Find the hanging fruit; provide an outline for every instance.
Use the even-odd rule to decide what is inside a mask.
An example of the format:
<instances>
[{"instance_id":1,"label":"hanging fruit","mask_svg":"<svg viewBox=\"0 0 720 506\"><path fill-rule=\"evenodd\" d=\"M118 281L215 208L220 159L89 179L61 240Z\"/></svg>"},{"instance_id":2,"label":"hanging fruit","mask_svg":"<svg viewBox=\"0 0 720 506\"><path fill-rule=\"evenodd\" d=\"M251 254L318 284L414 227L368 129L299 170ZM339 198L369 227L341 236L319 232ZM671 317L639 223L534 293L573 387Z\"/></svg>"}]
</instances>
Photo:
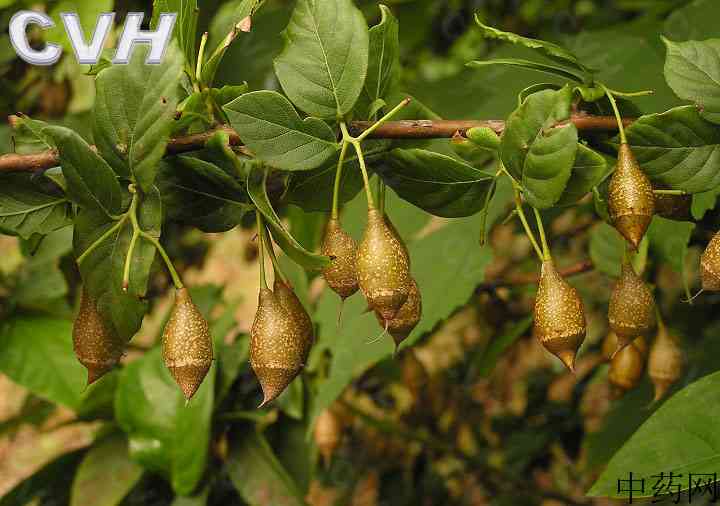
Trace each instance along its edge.
<instances>
[{"instance_id":1,"label":"hanging fruit","mask_svg":"<svg viewBox=\"0 0 720 506\"><path fill-rule=\"evenodd\" d=\"M301 350L303 366L304 365L310 352L314 339L314 328L311 318L293 290L283 281L276 275L273 288L275 294L280 304L286 312L290 327L296 330L295 334L297 339L297 344Z\"/></svg>"},{"instance_id":2,"label":"hanging fruit","mask_svg":"<svg viewBox=\"0 0 720 506\"><path fill-rule=\"evenodd\" d=\"M636 251L645 234L655 212L655 205L653 189L649 179L641 169L628 143L621 143L619 149L617 166L610 182L608 198L609 213L614 226Z\"/></svg>"},{"instance_id":3,"label":"hanging fruit","mask_svg":"<svg viewBox=\"0 0 720 506\"><path fill-rule=\"evenodd\" d=\"M656 326L656 313L654 297L650 288L636 273L630 262L624 261L622 265L621 276L612 291L609 305L608 318L611 329L616 334L618 341L618 351L627 345L639 336L648 336Z\"/></svg>"},{"instance_id":4,"label":"hanging fruit","mask_svg":"<svg viewBox=\"0 0 720 506\"><path fill-rule=\"evenodd\" d=\"M344 299L356 293L359 288L356 264L357 260L357 242L343 230L338 218L331 218L327 225L320 253L331 258L331 263L323 271L323 276L331 289Z\"/></svg>"},{"instance_id":5,"label":"hanging fruit","mask_svg":"<svg viewBox=\"0 0 720 506\"><path fill-rule=\"evenodd\" d=\"M720 231L714 235L701 256L701 275L702 289L705 291L720 291Z\"/></svg>"},{"instance_id":6,"label":"hanging fruit","mask_svg":"<svg viewBox=\"0 0 720 506\"><path fill-rule=\"evenodd\" d=\"M322 457L325 466L329 468L333 456L340 444L342 433L342 426L339 417L329 408L322 411L317 417L313 433L314 441Z\"/></svg>"},{"instance_id":7,"label":"hanging fruit","mask_svg":"<svg viewBox=\"0 0 720 506\"><path fill-rule=\"evenodd\" d=\"M176 289L175 303L169 319L165 327L162 340L162 353L165 364L180 387L186 399L192 398L200 386L212 364L213 358L213 348L208 323L192 300L186 288Z\"/></svg>"},{"instance_id":8,"label":"hanging fruit","mask_svg":"<svg viewBox=\"0 0 720 506\"><path fill-rule=\"evenodd\" d=\"M574 364L577 351L585 338L586 324L583 303L576 289L567 283L557 271L552 260L547 260L542 263L541 277L535 303L533 334L547 350L557 356L566 366L569 370L574 371Z\"/></svg>"},{"instance_id":9,"label":"hanging fruit","mask_svg":"<svg viewBox=\"0 0 720 506\"><path fill-rule=\"evenodd\" d=\"M610 365L608 379L610 383L616 390L615 394L618 398L628 391L635 388L639 383L642 378L645 364L645 358L643 354L634 344L629 344L613 355Z\"/></svg>"},{"instance_id":10,"label":"hanging fruit","mask_svg":"<svg viewBox=\"0 0 720 506\"><path fill-rule=\"evenodd\" d=\"M390 320L385 320L378 311L375 312L377 319L381 326L386 327L388 332L392 337L396 346L396 350L400 345L410 334L420 321L422 314L422 305L421 294L415 280L411 278L410 290L407 299L395 316Z\"/></svg>"},{"instance_id":11,"label":"hanging fruit","mask_svg":"<svg viewBox=\"0 0 720 506\"><path fill-rule=\"evenodd\" d=\"M97 303L83 287L81 297L79 311L74 321L73 328L73 346L75 354L79 361L88 371L87 385L92 384L117 365L124 352L125 341L119 337L112 325L107 324L97 310Z\"/></svg>"},{"instance_id":12,"label":"hanging fruit","mask_svg":"<svg viewBox=\"0 0 720 506\"><path fill-rule=\"evenodd\" d=\"M655 394L654 401L659 401L664 397L672 385L678 381L683 375L685 367L685 355L682 349L678 338L669 334L664 324L659 324L658 333L654 342L651 347L648 362L648 374L655 388Z\"/></svg>"}]
</instances>

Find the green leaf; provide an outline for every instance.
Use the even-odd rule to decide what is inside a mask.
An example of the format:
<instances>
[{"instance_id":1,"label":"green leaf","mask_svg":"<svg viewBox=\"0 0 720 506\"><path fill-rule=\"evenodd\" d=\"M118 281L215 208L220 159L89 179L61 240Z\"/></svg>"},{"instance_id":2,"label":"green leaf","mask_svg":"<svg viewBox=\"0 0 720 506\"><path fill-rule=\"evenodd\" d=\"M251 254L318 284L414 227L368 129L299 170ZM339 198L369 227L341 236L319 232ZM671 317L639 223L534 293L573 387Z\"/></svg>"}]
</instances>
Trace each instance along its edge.
<instances>
[{"instance_id":1,"label":"green leaf","mask_svg":"<svg viewBox=\"0 0 720 506\"><path fill-rule=\"evenodd\" d=\"M84 457L79 466L72 485L71 499L70 506L114 506L120 503L140 479L142 472L142 468L130 460L128 454L128 443L125 437L118 435L114 435L94 445Z\"/></svg>"},{"instance_id":2,"label":"green leaf","mask_svg":"<svg viewBox=\"0 0 720 506\"><path fill-rule=\"evenodd\" d=\"M113 325L120 336L129 341L140 327L147 305L132 294L123 292L117 275L118 265L123 261L128 248L116 248L121 230L128 223L123 223L118 228L118 222L109 220L105 215L86 211L79 214L75 221L74 240L74 251L78 257L93 244L100 240L98 247L84 259L79 266L85 288L96 301L98 311L107 323ZM123 239L123 244L128 244Z\"/></svg>"},{"instance_id":3,"label":"green leaf","mask_svg":"<svg viewBox=\"0 0 720 506\"><path fill-rule=\"evenodd\" d=\"M158 184L168 218L195 226L206 232L225 232L240 224L244 215L251 209L244 186L215 164L198 158L182 156L163 160L158 177Z\"/></svg>"},{"instance_id":4,"label":"green leaf","mask_svg":"<svg viewBox=\"0 0 720 506\"><path fill-rule=\"evenodd\" d=\"M505 32L483 24L478 14L475 14L475 20L483 37L521 45L533 49L537 50L551 59L560 63L571 67L580 71L586 80L591 76L590 71L581 63L576 55L561 46L546 41L524 37L518 35L510 32Z\"/></svg>"},{"instance_id":5,"label":"green leaf","mask_svg":"<svg viewBox=\"0 0 720 506\"><path fill-rule=\"evenodd\" d=\"M108 215L119 214L121 205L121 193L120 186L113 171L104 160L93 151L87 143L75 132L64 127L51 126L43 129L43 133L52 137L58 148L63 173L68 185L67 191L70 198L86 209L93 210L99 210Z\"/></svg>"},{"instance_id":6,"label":"green leaf","mask_svg":"<svg viewBox=\"0 0 720 506\"><path fill-rule=\"evenodd\" d=\"M195 70L197 59L197 28L199 11L197 0L153 0L153 13L151 26L156 27L160 13L177 13L176 23L173 34L181 51L184 55L189 69Z\"/></svg>"},{"instance_id":7,"label":"green leaf","mask_svg":"<svg viewBox=\"0 0 720 506\"><path fill-rule=\"evenodd\" d=\"M690 239L695 228L695 224L690 222L683 222L666 219L655 215L647 233L649 238L651 251L658 255L662 260L670 265L675 272L683 274L685 270L685 259L687 252Z\"/></svg>"},{"instance_id":8,"label":"green leaf","mask_svg":"<svg viewBox=\"0 0 720 506\"><path fill-rule=\"evenodd\" d=\"M594 267L599 271L611 277L620 277L622 259L624 248L624 241L622 237L613 227L605 223L600 223L591 229L589 252Z\"/></svg>"},{"instance_id":9,"label":"green leaf","mask_svg":"<svg viewBox=\"0 0 720 506\"><path fill-rule=\"evenodd\" d=\"M447 318L459 307L467 303L478 285L484 278L485 269L492 259L492 251L489 246L479 247L478 242L482 214L474 217L454 220L430 234L414 241L407 241L412 263L412 273L419 286L423 301L423 314L420 322L405 343L411 345ZM328 379L320 384L312 406L310 427L316 416L337 398L350 382L382 359L391 356L395 347L390 338L373 339L382 332L374 315L363 312L366 304L362 297L351 297L344 302L342 327L337 328L337 316L340 303L336 294L327 289L319 300L317 313L318 337L309 361L311 369L316 364L319 357L330 350L332 357ZM487 210L489 227L505 214L512 193L508 179L499 180L496 194ZM388 212L395 224L417 223L421 228L428 215L415 207L403 205L399 209L393 206L392 192L388 192ZM367 209L362 194L348 205L343 216L343 224L350 234L364 225Z\"/></svg>"},{"instance_id":10,"label":"green leaf","mask_svg":"<svg viewBox=\"0 0 720 506\"><path fill-rule=\"evenodd\" d=\"M663 113L642 116L626 130L628 140L636 157L642 168L653 182L663 187L682 190L688 193L700 193L711 190L720 185L720 172L716 169L720 161L720 128L705 120L694 106L684 106L671 109Z\"/></svg>"},{"instance_id":11,"label":"green leaf","mask_svg":"<svg viewBox=\"0 0 720 506\"><path fill-rule=\"evenodd\" d=\"M572 90L567 86L560 90L543 90L529 96L509 117L501 141L501 157L505 166L513 177L521 183L525 192L525 197L529 204L539 209L546 209L556 204L562 195L570 178L578 149L578 136L576 127L570 122L558 127L558 123L568 119L570 115L570 104L572 97Z\"/></svg>"},{"instance_id":12,"label":"green leaf","mask_svg":"<svg viewBox=\"0 0 720 506\"><path fill-rule=\"evenodd\" d=\"M386 105L386 99L390 90L397 82L400 70L399 23L387 6L380 4L381 18L380 22L369 30L369 57L367 75L361 96L361 101L365 108L367 118L372 118L380 109Z\"/></svg>"},{"instance_id":13,"label":"green leaf","mask_svg":"<svg viewBox=\"0 0 720 506\"><path fill-rule=\"evenodd\" d=\"M28 173L8 173L0 175L0 230L18 235L26 239L35 234L40 234L44 235L64 227L71 222L71 208L69 200L61 193L45 178L38 178Z\"/></svg>"},{"instance_id":14,"label":"green leaf","mask_svg":"<svg viewBox=\"0 0 720 506\"><path fill-rule=\"evenodd\" d=\"M533 316L530 315L517 322L510 322L506 324L501 335L495 337L489 345L482 351L474 365L479 376L484 377L489 377L493 370L499 358L514 342L528 331L533 321Z\"/></svg>"},{"instance_id":15,"label":"green leaf","mask_svg":"<svg viewBox=\"0 0 720 506\"><path fill-rule=\"evenodd\" d=\"M160 161L164 154L172 128L179 97L179 83L183 66L183 57L174 43L168 48L160 65L145 65L147 47L137 47L129 65L114 65L100 71L96 79L97 95L95 105L93 131L94 139L100 154L110 164L117 174L123 177L133 176L143 191L148 191L153 185Z\"/></svg>"},{"instance_id":16,"label":"green leaf","mask_svg":"<svg viewBox=\"0 0 720 506\"><path fill-rule=\"evenodd\" d=\"M720 463L720 455L717 450L720 446L713 422L717 417L720 398L720 373L715 373L704 377L682 389L665 402L633 435L613 457L605 470L587 494L593 497L622 497L617 491L617 480L626 478L631 469L635 478L655 482L651 476L664 472L666 477L669 472L686 475L691 474L714 473ZM649 496L654 492L649 486L644 494L637 494L637 497ZM677 480L683 489L687 489L687 480Z\"/></svg>"},{"instance_id":17,"label":"green leaf","mask_svg":"<svg viewBox=\"0 0 720 506\"><path fill-rule=\"evenodd\" d=\"M274 61L275 71L283 89L293 103L310 115L325 119L341 118L353 108L362 90L368 69L369 39L367 24L361 11L349 0L299 0L284 34L285 46L282 52Z\"/></svg>"},{"instance_id":18,"label":"green leaf","mask_svg":"<svg viewBox=\"0 0 720 506\"><path fill-rule=\"evenodd\" d=\"M704 118L715 123L720 123L720 39L713 39L701 41L674 42L662 37L667 49L667 54L664 71L667 82L676 94L681 98L696 103Z\"/></svg>"},{"instance_id":19,"label":"green leaf","mask_svg":"<svg viewBox=\"0 0 720 506\"><path fill-rule=\"evenodd\" d=\"M274 240L289 257L307 269L321 269L329 263L329 258L325 256L314 254L308 251L289 234L274 210L266 192L265 175L265 169L256 166L251 172L248 178L248 192L253 202L264 218L271 231Z\"/></svg>"},{"instance_id":20,"label":"green leaf","mask_svg":"<svg viewBox=\"0 0 720 506\"><path fill-rule=\"evenodd\" d=\"M304 498L297 485L278 460L264 437L252 429L241 431L239 438L232 446L229 460L227 464L227 470L232 481L243 500L249 504L270 504L280 506L305 506Z\"/></svg>"},{"instance_id":21,"label":"green leaf","mask_svg":"<svg viewBox=\"0 0 720 506\"><path fill-rule=\"evenodd\" d=\"M693 195L692 208L692 217L697 221L702 220L706 213L716 207L717 199L720 194L720 187L713 190Z\"/></svg>"},{"instance_id":22,"label":"green leaf","mask_svg":"<svg viewBox=\"0 0 720 506\"><path fill-rule=\"evenodd\" d=\"M542 63L519 58L494 58L487 60L478 60L470 62L467 65L471 67L483 68L487 66L496 65L502 65L513 66L557 76L577 82L583 82L583 76L575 73L565 68L559 66Z\"/></svg>"},{"instance_id":23,"label":"green leaf","mask_svg":"<svg viewBox=\"0 0 720 506\"><path fill-rule=\"evenodd\" d=\"M53 8L50 12L51 17L55 23L55 26L49 29L46 36L48 41L60 44L66 53L72 54L74 49L70 40L65 31L63 22L60 17L61 13L71 12L78 15L80 23L87 40L95 29L98 17L101 13L112 12L114 2L111 0L95 0L91 1L83 0L63 0L54 4Z\"/></svg>"},{"instance_id":24,"label":"green leaf","mask_svg":"<svg viewBox=\"0 0 720 506\"><path fill-rule=\"evenodd\" d=\"M387 158L391 169L380 173L388 186L392 187L400 197L437 216L448 217L458 217L471 216L484 208L487 194L493 181L493 177L465 163L445 155L420 149L394 149Z\"/></svg>"},{"instance_id":25,"label":"green leaf","mask_svg":"<svg viewBox=\"0 0 720 506\"><path fill-rule=\"evenodd\" d=\"M605 157L579 142L578 147L577 155L572 169L572 173L565 190L557 204L559 206L567 206L572 205L581 199L608 176L612 170L612 166L606 162Z\"/></svg>"},{"instance_id":26,"label":"green leaf","mask_svg":"<svg viewBox=\"0 0 720 506\"><path fill-rule=\"evenodd\" d=\"M240 96L224 108L233 126L245 144L262 160L275 167L287 170L309 170L318 167L328 160L339 148L333 131L325 122L316 118L307 118L302 120L289 101L277 92L269 91L257 91Z\"/></svg>"},{"instance_id":27,"label":"green leaf","mask_svg":"<svg viewBox=\"0 0 720 506\"><path fill-rule=\"evenodd\" d=\"M74 409L80 405L81 393L85 389L86 372L73 354L72 335L72 327L69 321L37 316L21 316L5 321L0 328L0 371L15 382L25 387L34 394L58 404Z\"/></svg>"}]
</instances>

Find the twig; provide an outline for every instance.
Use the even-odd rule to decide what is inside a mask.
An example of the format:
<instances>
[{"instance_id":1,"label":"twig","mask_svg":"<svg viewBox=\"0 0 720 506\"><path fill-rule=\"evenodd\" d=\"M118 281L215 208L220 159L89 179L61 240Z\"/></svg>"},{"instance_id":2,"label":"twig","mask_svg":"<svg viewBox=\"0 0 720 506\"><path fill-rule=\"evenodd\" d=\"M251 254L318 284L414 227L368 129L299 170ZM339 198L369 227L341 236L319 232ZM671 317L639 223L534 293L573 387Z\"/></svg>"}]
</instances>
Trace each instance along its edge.
<instances>
[{"instance_id":1,"label":"twig","mask_svg":"<svg viewBox=\"0 0 720 506\"><path fill-rule=\"evenodd\" d=\"M535 273L519 274L500 279L489 281L482 283L476 287L476 293L490 291L503 287L511 287L535 284L539 281L539 275ZM571 277L592 271L595 268L590 260L585 260L575 264L559 270L561 277Z\"/></svg>"},{"instance_id":2,"label":"twig","mask_svg":"<svg viewBox=\"0 0 720 506\"><path fill-rule=\"evenodd\" d=\"M499 134L505 129L505 122L500 120L411 120L407 121L389 121L379 126L369 137L390 139L451 138L458 132L463 133L474 127L489 127ZM32 172L44 170L60 165L58 153L52 149L44 152L26 155L8 154L0 156L0 173L9 172ZM207 132L174 138L168 142L166 155L174 155L203 149L208 140L219 130L228 133L231 146L241 146L242 142L238 134L228 125ZM619 128L613 116L592 116L585 114L576 114L569 119L581 131L613 131ZM349 123L349 130L352 136L359 135L374 124L373 122L358 122ZM17 116L11 116L8 122L15 126L18 122ZM628 126L634 119L626 118L622 121ZM558 126L568 123L563 121Z\"/></svg>"}]
</instances>

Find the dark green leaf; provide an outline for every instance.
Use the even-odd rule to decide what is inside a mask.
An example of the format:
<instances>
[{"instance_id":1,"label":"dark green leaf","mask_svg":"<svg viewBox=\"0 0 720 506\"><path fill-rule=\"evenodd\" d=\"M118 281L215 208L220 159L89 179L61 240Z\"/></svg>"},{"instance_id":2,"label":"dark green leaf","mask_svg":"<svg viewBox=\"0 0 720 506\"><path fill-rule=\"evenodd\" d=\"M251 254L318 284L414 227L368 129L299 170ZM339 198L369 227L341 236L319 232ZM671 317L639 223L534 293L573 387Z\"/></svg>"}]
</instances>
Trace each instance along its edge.
<instances>
[{"instance_id":1,"label":"dark green leaf","mask_svg":"<svg viewBox=\"0 0 720 506\"><path fill-rule=\"evenodd\" d=\"M179 47L185 57L189 69L194 70L196 66L198 48L196 47L197 29L199 10L197 0L153 0L153 13L151 26L156 26L160 13L177 13L176 24L174 28L174 37L177 41Z\"/></svg>"},{"instance_id":2,"label":"dark green leaf","mask_svg":"<svg viewBox=\"0 0 720 506\"><path fill-rule=\"evenodd\" d=\"M619 277L624 248L624 241L622 237L613 227L605 223L601 223L593 227L590 236L590 248L589 246L590 257L595 268L599 271L613 277Z\"/></svg>"},{"instance_id":3,"label":"dark green leaf","mask_svg":"<svg viewBox=\"0 0 720 506\"><path fill-rule=\"evenodd\" d=\"M675 93L681 98L695 103L699 108L703 117L715 123L720 123L720 39L712 39L704 41L690 41L676 43L663 37L667 50L667 56L664 69L666 80Z\"/></svg>"},{"instance_id":4,"label":"dark green leaf","mask_svg":"<svg viewBox=\"0 0 720 506\"><path fill-rule=\"evenodd\" d=\"M168 48L160 65L145 65L147 47L137 47L129 65L115 65L101 70L96 79L96 96L93 132L98 151L112 167L118 175L126 177L132 174L143 191L149 191L153 184L170 135L179 98L179 83L183 65L183 56L174 43Z\"/></svg>"},{"instance_id":5,"label":"dark green leaf","mask_svg":"<svg viewBox=\"0 0 720 506\"><path fill-rule=\"evenodd\" d=\"M341 118L353 108L362 90L368 67L369 41L368 29L364 16L351 0L299 0L284 34L285 46L281 54L274 60L276 73L285 92L293 103L310 115L325 119Z\"/></svg>"},{"instance_id":6,"label":"dark green leaf","mask_svg":"<svg viewBox=\"0 0 720 506\"><path fill-rule=\"evenodd\" d=\"M711 190L720 185L720 173L717 169L720 158L720 128L702 118L698 110L693 106L676 107L664 113L642 116L627 129L627 138L640 165L653 182L663 187L683 190L689 193L700 193Z\"/></svg>"},{"instance_id":7,"label":"dark green leaf","mask_svg":"<svg viewBox=\"0 0 720 506\"><path fill-rule=\"evenodd\" d=\"M530 205L539 209L551 208L561 197L570 178L578 149L578 136L576 127L571 123L558 126L557 124L569 118L572 90L567 86L558 91L544 90L530 95L523 104L512 113L507 122L501 141L501 157L505 166L513 177L522 184L526 199Z\"/></svg>"},{"instance_id":8,"label":"dark green leaf","mask_svg":"<svg viewBox=\"0 0 720 506\"><path fill-rule=\"evenodd\" d=\"M250 504L271 504L275 506L305 506L303 496L296 484L273 453L272 449L263 436L251 429L241 432L237 441L233 443L228 464L228 472L232 481L243 500Z\"/></svg>"},{"instance_id":9,"label":"dark green leaf","mask_svg":"<svg viewBox=\"0 0 720 506\"><path fill-rule=\"evenodd\" d=\"M75 132L67 128L51 126L46 128L42 131L54 139L60 154L60 160L64 176L68 184L67 190L69 197L86 209L93 210L99 210L108 215L114 215L120 213L121 201L121 189L114 173L105 161L93 151L87 143Z\"/></svg>"},{"instance_id":10,"label":"dark green leaf","mask_svg":"<svg viewBox=\"0 0 720 506\"><path fill-rule=\"evenodd\" d=\"M664 261L670 265L675 272L683 274L685 270L685 259L690 239L695 228L695 224L690 222L685 222L670 220L655 215L647 233L650 243L650 249Z\"/></svg>"},{"instance_id":11,"label":"dark green leaf","mask_svg":"<svg viewBox=\"0 0 720 506\"><path fill-rule=\"evenodd\" d=\"M644 423L612 458L606 469L587 494L593 497L625 497L618 493L617 482L619 477L626 477L630 469L637 479L652 480L651 476L664 472L666 477L670 471L677 475L714 473L720 463L719 447L713 421L718 415L720 392L718 388L720 373L714 373L698 380L678 392L669 399ZM635 497L652 496L652 487L643 494L639 493ZM687 481L678 481L683 490L687 488Z\"/></svg>"},{"instance_id":12,"label":"dark green leaf","mask_svg":"<svg viewBox=\"0 0 720 506\"><path fill-rule=\"evenodd\" d=\"M400 197L435 215L445 217L461 217L473 215L484 208L487 194L493 181L493 177L465 163L445 155L420 149L395 149L389 154L388 161L391 169L380 173L388 186L392 187Z\"/></svg>"},{"instance_id":13,"label":"dark green leaf","mask_svg":"<svg viewBox=\"0 0 720 506\"><path fill-rule=\"evenodd\" d=\"M84 457L78 468L72 487L70 506L117 506L139 480L142 474L142 468L130 460L128 454L128 441L123 435L114 435L94 445Z\"/></svg>"},{"instance_id":14,"label":"dark green leaf","mask_svg":"<svg viewBox=\"0 0 720 506\"><path fill-rule=\"evenodd\" d=\"M517 322L511 322L506 325L501 335L494 337L492 341L482 353L475 364L476 371L479 376L486 377L490 376L499 358L514 342L528 331L533 321L533 317L530 315Z\"/></svg>"},{"instance_id":15,"label":"dark green leaf","mask_svg":"<svg viewBox=\"0 0 720 506\"><path fill-rule=\"evenodd\" d=\"M248 192L256 207L261 213L270 229L274 240L289 257L299 264L308 269L320 269L329 263L328 257L311 253L304 248L288 233L272 206L267 195L265 181L265 169L257 167L252 170L248 179Z\"/></svg>"},{"instance_id":16,"label":"dark green leaf","mask_svg":"<svg viewBox=\"0 0 720 506\"><path fill-rule=\"evenodd\" d=\"M476 60L467 64L471 67L483 68L492 65L504 65L513 66L557 76L574 81L579 82L583 81L582 75L576 74L565 68L558 66L517 58L496 58L487 60Z\"/></svg>"},{"instance_id":17,"label":"dark green leaf","mask_svg":"<svg viewBox=\"0 0 720 506\"><path fill-rule=\"evenodd\" d=\"M277 92L269 91L257 91L240 96L224 108L233 126L237 131L245 144L262 160L275 167L287 170L308 170L318 167L328 160L338 149L333 131L325 122L316 118L301 119L289 101Z\"/></svg>"},{"instance_id":18,"label":"dark green leaf","mask_svg":"<svg viewBox=\"0 0 720 506\"><path fill-rule=\"evenodd\" d=\"M720 195L720 187L713 190L706 192L695 194L693 195L692 208L692 215L694 219L698 221L703 219L703 218L708 211L713 210L716 206L718 195Z\"/></svg>"},{"instance_id":19,"label":"dark green leaf","mask_svg":"<svg viewBox=\"0 0 720 506\"><path fill-rule=\"evenodd\" d=\"M70 321L34 316L15 317L4 322L0 328L0 371L15 382L27 388L36 395L75 410L80 404L82 391L85 387L86 372L73 353Z\"/></svg>"},{"instance_id":20,"label":"dark green leaf","mask_svg":"<svg viewBox=\"0 0 720 506\"><path fill-rule=\"evenodd\" d=\"M35 234L48 234L69 224L71 209L69 200L44 182L42 178L38 179L28 173L10 173L0 175L0 228L6 232L16 234L26 239Z\"/></svg>"},{"instance_id":21,"label":"dark green leaf","mask_svg":"<svg viewBox=\"0 0 720 506\"><path fill-rule=\"evenodd\" d=\"M559 206L565 206L572 205L581 199L608 176L612 167L602 155L589 148L583 144L579 142L578 147L577 155L572 169L572 173L565 190L557 204Z\"/></svg>"}]
</instances>

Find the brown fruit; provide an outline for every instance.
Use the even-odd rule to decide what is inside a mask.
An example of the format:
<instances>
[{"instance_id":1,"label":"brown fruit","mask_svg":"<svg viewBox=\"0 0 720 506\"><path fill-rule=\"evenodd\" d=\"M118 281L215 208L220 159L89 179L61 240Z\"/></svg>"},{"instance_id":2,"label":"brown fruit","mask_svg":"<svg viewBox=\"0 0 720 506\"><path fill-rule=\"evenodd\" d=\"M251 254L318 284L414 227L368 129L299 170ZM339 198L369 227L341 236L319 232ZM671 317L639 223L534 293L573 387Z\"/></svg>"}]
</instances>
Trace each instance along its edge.
<instances>
[{"instance_id":1,"label":"brown fruit","mask_svg":"<svg viewBox=\"0 0 720 506\"><path fill-rule=\"evenodd\" d=\"M612 386L616 388L619 394L621 395L637 386L641 379L645 364L645 358L640 350L635 345L630 345L625 347L615 354L611 362L608 375L608 379Z\"/></svg>"},{"instance_id":2,"label":"brown fruit","mask_svg":"<svg viewBox=\"0 0 720 506\"><path fill-rule=\"evenodd\" d=\"M88 385L92 384L108 372L118 363L124 352L125 341L118 336L114 328L106 323L98 312L95 300L83 288L79 310L73 325L73 345L75 354L79 361L88 371Z\"/></svg>"},{"instance_id":3,"label":"brown fruit","mask_svg":"<svg viewBox=\"0 0 720 506\"><path fill-rule=\"evenodd\" d=\"M606 361L610 362L615 354L620 349L617 336L612 330L610 330L603 341L602 345L601 354ZM649 351L647 341L644 336L639 336L632 341L632 343L641 353L646 358Z\"/></svg>"},{"instance_id":4,"label":"brown fruit","mask_svg":"<svg viewBox=\"0 0 720 506\"><path fill-rule=\"evenodd\" d=\"M162 353L165 364L188 400L196 393L212 364L213 358L213 348L208 323L192 300L186 287L176 290L175 303L169 319L165 327L162 340Z\"/></svg>"},{"instance_id":5,"label":"brown fruit","mask_svg":"<svg viewBox=\"0 0 720 506\"><path fill-rule=\"evenodd\" d=\"M393 236L401 245L405 254L408 258L409 262L410 257L408 248L398 231L391 220L388 214L386 212L383 216L385 223Z\"/></svg>"},{"instance_id":6,"label":"brown fruit","mask_svg":"<svg viewBox=\"0 0 720 506\"><path fill-rule=\"evenodd\" d=\"M680 345L678 338L670 335L664 325L660 325L657 336L651 348L648 363L648 374L655 388L655 395L654 402L663 398L672 385L682 377L685 366L685 355Z\"/></svg>"},{"instance_id":7,"label":"brown fruit","mask_svg":"<svg viewBox=\"0 0 720 506\"><path fill-rule=\"evenodd\" d=\"M285 310L290 321L290 326L296 330L295 334L298 340L298 344L302 350L303 366L306 361L314 341L314 327L311 318L293 290L284 282L276 277L273 289L278 301Z\"/></svg>"},{"instance_id":8,"label":"brown fruit","mask_svg":"<svg viewBox=\"0 0 720 506\"><path fill-rule=\"evenodd\" d=\"M303 366L306 349L300 336L302 331L297 327L297 318L291 318L277 295L267 288L261 288L259 295L259 304L251 330L250 353L250 363L260 383L264 396L260 408L278 397L300 372Z\"/></svg>"},{"instance_id":9,"label":"brown fruit","mask_svg":"<svg viewBox=\"0 0 720 506\"><path fill-rule=\"evenodd\" d=\"M705 291L720 291L720 231L713 236L713 237L707 246L701 257L701 273L702 289Z\"/></svg>"},{"instance_id":10,"label":"brown fruit","mask_svg":"<svg viewBox=\"0 0 720 506\"><path fill-rule=\"evenodd\" d=\"M576 353L585 338L586 326L583 303L577 291L564 280L557 271L552 261L548 260L542 263L541 277L535 303L533 334L547 350L554 354L569 368L573 372Z\"/></svg>"},{"instance_id":11,"label":"brown fruit","mask_svg":"<svg viewBox=\"0 0 720 506\"><path fill-rule=\"evenodd\" d=\"M655 203L653 189L649 179L641 169L628 144L623 142L619 149L617 165L609 186L608 202L610 217L615 227L636 251L655 213Z\"/></svg>"},{"instance_id":12,"label":"brown fruit","mask_svg":"<svg viewBox=\"0 0 720 506\"><path fill-rule=\"evenodd\" d=\"M321 253L332 258L332 262L323 271L323 276L331 289L344 299L354 294L359 288L356 266L357 254L357 242L342 229L338 219L331 219L327 225L321 248Z\"/></svg>"},{"instance_id":13,"label":"brown fruit","mask_svg":"<svg viewBox=\"0 0 720 506\"><path fill-rule=\"evenodd\" d=\"M368 209L368 221L363 238L358 250L357 267L359 285L370 307L377 312L386 320L392 320L406 301L410 290L411 280L409 269L409 258L402 242L395 237L378 210L374 209Z\"/></svg>"},{"instance_id":14,"label":"brown fruit","mask_svg":"<svg viewBox=\"0 0 720 506\"><path fill-rule=\"evenodd\" d=\"M684 221L691 219L692 195L686 194L681 195L665 194L654 194L655 204L655 211L657 215L665 218Z\"/></svg>"},{"instance_id":15,"label":"brown fruit","mask_svg":"<svg viewBox=\"0 0 720 506\"><path fill-rule=\"evenodd\" d=\"M396 345L396 349L405 340L420 321L422 314L422 303L421 294L415 280L411 278L411 284L407 299L395 316L390 320L386 320L376 311L376 316L380 325L387 328L388 332L392 337Z\"/></svg>"},{"instance_id":16,"label":"brown fruit","mask_svg":"<svg viewBox=\"0 0 720 506\"><path fill-rule=\"evenodd\" d=\"M656 326L655 303L652 291L636 273L633 267L629 262L625 261L622 266L621 276L613 289L610 300L608 314L610 327L617 336L618 340L618 351L639 336L645 336L650 334Z\"/></svg>"},{"instance_id":17,"label":"brown fruit","mask_svg":"<svg viewBox=\"0 0 720 506\"><path fill-rule=\"evenodd\" d=\"M323 459L325 466L329 467L333 455L340 444L342 433L342 427L339 418L333 413L331 409L326 409L318 415L313 432L314 441Z\"/></svg>"}]
</instances>

